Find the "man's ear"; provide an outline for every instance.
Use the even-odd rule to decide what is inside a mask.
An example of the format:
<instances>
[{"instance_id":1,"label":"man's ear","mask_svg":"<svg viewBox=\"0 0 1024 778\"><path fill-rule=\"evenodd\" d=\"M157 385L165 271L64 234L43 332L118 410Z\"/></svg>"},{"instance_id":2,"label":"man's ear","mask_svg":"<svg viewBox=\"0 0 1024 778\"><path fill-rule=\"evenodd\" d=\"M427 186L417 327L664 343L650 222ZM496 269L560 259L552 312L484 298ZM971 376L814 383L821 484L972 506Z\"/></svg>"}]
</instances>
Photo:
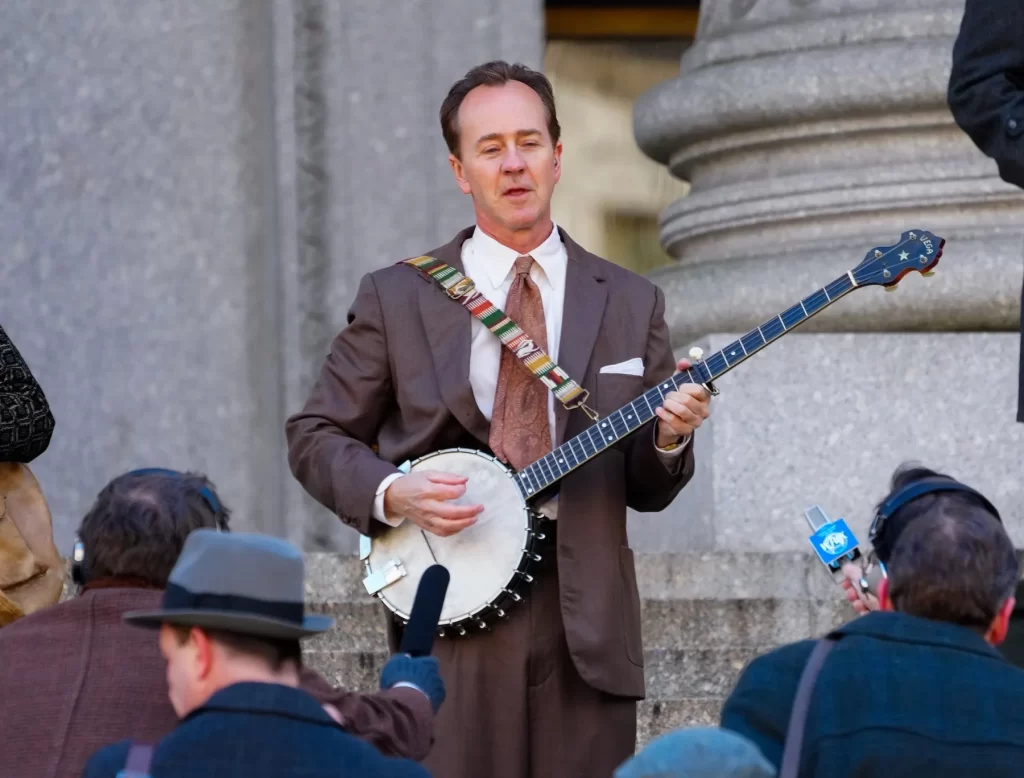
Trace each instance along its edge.
<instances>
[{"instance_id":1,"label":"man's ear","mask_svg":"<svg viewBox=\"0 0 1024 778\"><path fill-rule=\"evenodd\" d=\"M449 154L449 161L459 187L464 194L471 194L471 189L470 184L466 178L463 163L453 154Z\"/></svg>"},{"instance_id":2,"label":"man's ear","mask_svg":"<svg viewBox=\"0 0 1024 778\"><path fill-rule=\"evenodd\" d=\"M891 600L889 582L888 578L884 577L880 580L878 587L878 597L880 609L884 611L894 611L895 609Z\"/></svg>"},{"instance_id":3,"label":"man's ear","mask_svg":"<svg viewBox=\"0 0 1024 778\"><path fill-rule=\"evenodd\" d=\"M214 646L208 635L201 629L194 627L190 629L190 643L195 656L198 679L204 680L209 676L213 668L214 654Z\"/></svg>"},{"instance_id":4,"label":"man's ear","mask_svg":"<svg viewBox=\"0 0 1024 778\"><path fill-rule=\"evenodd\" d=\"M1010 619L1012 615L1016 602L1014 597L1009 597L1002 605L1000 609L985 635L985 640L994 646L998 646L1006 639L1009 628Z\"/></svg>"}]
</instances>

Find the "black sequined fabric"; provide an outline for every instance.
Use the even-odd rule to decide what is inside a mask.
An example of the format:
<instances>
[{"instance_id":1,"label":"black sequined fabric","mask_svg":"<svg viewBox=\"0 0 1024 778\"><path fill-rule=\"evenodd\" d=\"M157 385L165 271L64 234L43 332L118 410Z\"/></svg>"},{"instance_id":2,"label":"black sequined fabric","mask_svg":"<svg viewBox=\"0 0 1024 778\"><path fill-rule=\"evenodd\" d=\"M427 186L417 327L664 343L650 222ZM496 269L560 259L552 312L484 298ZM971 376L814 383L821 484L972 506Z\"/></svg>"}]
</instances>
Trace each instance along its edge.
<instances>
[{"instance_id":1,"label":"black sequined fabric","mask_svg":"<svg viewBox=\"0 0 1024 778\"><path fill-rule=\"evenodd\" d=\"M0 461L10 461L28 463L44 452L49 445L55 422L46 398L21 355L2 328L0 326Z\"/></svg>"}]
</instances>

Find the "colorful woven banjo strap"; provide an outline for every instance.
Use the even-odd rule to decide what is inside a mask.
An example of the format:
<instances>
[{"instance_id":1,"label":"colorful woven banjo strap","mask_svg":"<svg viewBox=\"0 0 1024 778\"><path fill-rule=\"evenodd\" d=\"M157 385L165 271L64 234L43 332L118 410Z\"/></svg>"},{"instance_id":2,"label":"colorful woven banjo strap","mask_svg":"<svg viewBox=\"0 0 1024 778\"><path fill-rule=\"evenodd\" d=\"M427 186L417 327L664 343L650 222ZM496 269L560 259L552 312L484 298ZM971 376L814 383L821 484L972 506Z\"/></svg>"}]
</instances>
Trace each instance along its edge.
<instances>
[{"instance_id":1,"label":"colorful woven banjo strap","mask_svg":"<svg viewBox=\"0 0 1024 778\"><path fill-rule=\"evenodd\" d=\"M581 387L540 348L520 327L476 289L474 282L454 268L433 257L424 255L402 261L428 275L444 289L448 296L462 304L504 344L534 376L544 383L566 409L571 410L580 408L594 421L598 420L598 414L585 404L590 393Z\"/></svg>"}]
</instances>

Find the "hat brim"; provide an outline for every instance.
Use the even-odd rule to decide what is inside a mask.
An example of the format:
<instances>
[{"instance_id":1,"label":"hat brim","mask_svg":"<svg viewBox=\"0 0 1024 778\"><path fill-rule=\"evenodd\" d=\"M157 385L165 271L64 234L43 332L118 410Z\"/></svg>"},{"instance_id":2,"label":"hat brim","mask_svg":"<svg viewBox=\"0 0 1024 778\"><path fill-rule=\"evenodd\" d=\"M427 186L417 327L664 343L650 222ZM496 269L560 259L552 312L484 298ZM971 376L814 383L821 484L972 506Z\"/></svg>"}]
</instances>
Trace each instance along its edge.
<instances>
[{"instance_id":1,"label":"hat brim","mask_svg":"<svg viewBox=\"0 0 1024 778\"><path fill-rule=\"evenodd\" d=\"M165 624L221 630L246 635L276 639L299 639L321 634L329 630L334 624L334 618L319 616L306 616L301 624L262 616L228 611L171 609L167 610L137 611L126 613L123 617L125 622L134 626L153 629Z\"/></svg>"}]
</instances>

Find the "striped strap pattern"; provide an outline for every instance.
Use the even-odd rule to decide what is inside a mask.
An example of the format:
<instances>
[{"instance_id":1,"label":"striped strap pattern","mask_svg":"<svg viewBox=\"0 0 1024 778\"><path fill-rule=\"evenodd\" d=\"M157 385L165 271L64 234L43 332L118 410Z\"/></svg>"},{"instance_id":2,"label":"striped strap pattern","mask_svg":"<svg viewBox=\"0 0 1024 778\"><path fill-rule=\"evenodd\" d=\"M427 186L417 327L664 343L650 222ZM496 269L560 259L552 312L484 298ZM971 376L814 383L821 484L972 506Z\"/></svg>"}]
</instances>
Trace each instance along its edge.
<instances>
[{"instance_id":1,"label":"striped strap pattern","mask_svg":"<svg viewBox=\"0 0 1024 778\"><path fill-rule=\"evenodd\" d=\"M583 409L591 419L597 420L597 413L585 405L589 393L577 384L565 371L552 361L545 351L536 345L520 327L476 289L474 282L454 268L433 257L424 255L402 261L428 275L443 288L448 295L465 307L510 349L525 367L546 385L564 407L570 410L577 408Z\"/></svg>"}]
</instances>

